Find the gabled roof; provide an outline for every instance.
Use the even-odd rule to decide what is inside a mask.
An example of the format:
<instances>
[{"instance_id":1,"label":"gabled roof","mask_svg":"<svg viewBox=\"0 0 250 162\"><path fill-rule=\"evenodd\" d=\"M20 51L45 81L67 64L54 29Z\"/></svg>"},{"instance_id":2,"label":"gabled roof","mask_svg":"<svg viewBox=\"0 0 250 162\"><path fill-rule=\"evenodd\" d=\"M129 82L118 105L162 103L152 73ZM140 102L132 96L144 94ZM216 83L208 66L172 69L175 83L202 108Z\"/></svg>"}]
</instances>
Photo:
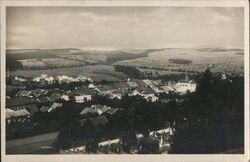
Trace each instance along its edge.
<instances>
[{"instance_id":1,"label":"gabled roof","mask_svg":"<svg viewBox=\"0 0 250 162\"><path fill-rule=\"evenodd\" d=\"M182 79L177 82L179 83L189 83L191 81Z\"/></svg>"},{"instance_id":2,"label":"gabled roof","mask_svg":"<svg viewBox=\"0 0 250 162\"><path fill-rule=\"evenodd\" d=\"M32 91L28 90L20 90L15 94L18 96L31 96L32 95Z\"/></svg>"},{"instance_id":3,"label":"gabled roof","mask_svg":"<svg viewBox=\"0 0 250 162\"><path fill-rule=\"evenodd\" d=\"M115 113L117 113L115 112L119 109L115 108L117 109L112 108L112 109L107 110L106 113L111 114L111 115Z\"/></svg>"},{"instance_id":4,"label":"gabled roof","mask_svg":"<svg viewBox=\"0 0 250 162\"><path fill-rule=\"evenodd\" d=\"M49 92L47 90L43 89L37 89L33 91L33 94L38 97L39 96L45 95Z\"/></svg>"},{"instance_id":5,"label":"gabled roof","mask_svg":"<svg viewBox=\"0 0 250 162\"><path fill-rule=\"evenodd\" d=\"M89 107L87 107L83 109L80 113L80 115L84 115L88 113L90 113L88 112L92 109Z\"/></svg>"},{"instance_id":6,"label":"gabled roof","mask_svg":"<svg viewBox=\"0 0 250 162\"><path fill-rule=\"evenodd\" d=\"M15 116L15 111L10 109L6 109L6 119L8 119Z\"/></svg>"},{"instance_id":7,"label":"gabled roof","mask_svg":"<svg viewBox=\"0 0 250 162\"><path fill-rule=\"evenodd\" d=\"M148 87L140 87L136 90L139 90L137 91L143 94L154 94L155 92L152 88Z\"/></svg>"},{"instance_id":8,"label":"gabled roof","mask_svg":"<svg viewBox=\"0 0 250 162\"><path fill-rule=\"evenodd\" d=\"M88 86L88 88L95 88L96 86L92 83L91 82Z\"/></svg>"},{"instance_id":9,"label":"gabled roof","mask_svg":"<svg viewBox=\"0 0 250 162\"><path fill-rule=\"evenodd\" d=\"M35 103L35 100L27 97L15 97L11 99L7 99L6 102L6 107L9 108L13 107L26 105L30 104Z\"/></svg>"},{"instance_id":10,"label":"gabled roof","mask_svg":"<svg viewBox=\"0 0 250 162\"><path fill-rule=\"evenodd\" d=\"M50 98L45 96L37 98L37 101L40 103L44 103L51 102Z\"/></svg>"},{"instance_id":11,"label":"gabled roof","mask_svg":"<svg viewBox=\"0 0 250 162\"><path fill-rule=\"evenodd\" d=\"M120 89L129 88L128 84L125 82L116 82L112 84L112 88L113 87L116 89Z\"/></svg>"},{"instance_id":12,"label":"gabled roof","mask_svg":"<svg viewBox=\"0 0 250 162\"><path fill-rule=\"evenodd\" d=\"M127 82L127 83L130 87L135 88L139 86L135 81L129 81L131 82Z\"/></svg>"},{"instance_id":13,"label":"gabled roof","mask_svg":"<svg viewBox=\"0 0 250 162\"><path fill-rule=\"evenodd\" d=\"M26 116L31 114L25 109L23 109L15 111L15 117Z\"/></svg>"},{"instance_id":14,"label":"gabled roof","mask_svg":"<svg viewBox=\"0 0 250 162\"><path fill-rule=\"evenodd\" d=\"M28 110L30 114L34 114L34 113L39 111L36 105L34 104L30 104L32 105L28 105L24 107Z\"/></svg>"},{"instance_id":15,"label":"gabled roof","mask_svg":"<svg viewBox=\"0 0 250 162\"><path fill-rule=\"evenodd\" d=\"M31 114L25 109L21 109L23 110L17 110L16 113L16 117L22 116L26 116Z\"/></svg>"},{"instance_id":16,"label":"gabled roof","mask_svg":"<svg viewBox=\"0 0 250 162\"><path fill-rule=\"evenodd\" d=\"M92 89L90 89L86 87L83 87L76 89L71 92L71 95L94 95L95 93L96 92Z\"/></svg>"},{"instance_id":17,"label":"gabled roof","mask_svg":"<svg viewBox=\"0 0 250 162\"><path fill-rule=\"evenodd\" d=\"M196 84L196 83L193 79L192 81L191 79L190 84Z\"/></svg>"},{"instance_id":18,"label":"gabled roof","mask_svg":"<svg viewBox=\"0 0 250 162\"><path fill-rule=\"evenodd\" d=\"M92 114L99 113L97 114L108 111L108 110L112 108L105 106L107 105L102 105L96 104L98 105L92 105L91 107L87 107L83 109L80 113L80 115L88 114L89 113L94 113Z\"/></svg>"},{"instance_id":19,"label":"gabled roof","mask_svg":"<svg viewBox=\"0 0 250 162\"><path fill-rule=\"evenodd\" d=\"M51 107L51 109L55 109L59 107L62 107L63 104L61 103L53 103Z\"/></svg>"},{"instance_id":20,"label":"gabled roof","mask_svg":"<svg viewBox=\"0 0 250 162\"><path fill-rule=\"evenodd\" d=\"M46 106L42 106L40 109L41 112L45 112L49 111L50 107Z\"/></svg>"},{"instance_id":21,"label":"gabled roof","mask_svg":"<svg viewBox=\"0 0 250 162\"><path fill-rule=\"evenodd\" d=\"M56 93L61 93L62 91L62 90L58 88L53 88L55 89L51 89L50 88L49 93L53 93L51 94Z\"/></svg>"},{"instance_id":22,"label":"gabled roof","mask_svg":"<svg viewBox=\"0 0 250 162\"><path fill-rule=\"evenodd\" d=\"M102 85L104 86L96 87L102 92L103 91L114 90L114 88L112 86L108 85Z\"/></svg>"},{"instance_id":23,"label":"gabled roof","mask_svg":"<svg viewBox=\"0 0 250 162\"><path fill-rule=\"evenodd\" d=\"M139 86L140 87L146 87L148 85L144 84L146 83L141 80L136 80L136 82Z\"/></svg>"},{"instance_id":24,"label":"gabled roof","mask_svg":"<svg viewBox=\"0 0 250 162\"><path fill-rule=\"evenodd\" d=\"M171 86L163 86L161 87L165 92L174 91L174 88Z\"/></svg>"},{"instance_id":25,"label":"gabled roof","mask_svg":"<svg viewBox=\"0 0 250 162\"><path fill-rule=\"evenodd\" d=\"M96 108L104 112L105 112L108 110L112 108L105 106L107 105L96 105Z\"/></svg>"},{"instance_id":26,"label":"gabled roof","mask_svg":"<svg viewBox=\"0 0 250 162\"><path fill-rule=\"evenodd\" d=\"M114 94L123 94L121 95L128 93L132 92L131 91L127 89L117 89L111 92Z\"/></svg>"},{"instance_id":27,"label":"gabled roof","mask_svg":"<svg viewBox=\"0 0 250 162\"><path fill-rule=\"evenodd\" d=\"M62 95L58 93L53 93L50 97L51 100L54 101L60 99Z\"/></svg>"},{"instance_id":28,"label":"gabled roof","mask_svg":"<svg viewBox=\"0 0 250 162\"><path fill-rule=\"evenodd\" d=\"M177 83L174 81L168 81L168 85L175 85Z\"/></svg>"}]
</instances>

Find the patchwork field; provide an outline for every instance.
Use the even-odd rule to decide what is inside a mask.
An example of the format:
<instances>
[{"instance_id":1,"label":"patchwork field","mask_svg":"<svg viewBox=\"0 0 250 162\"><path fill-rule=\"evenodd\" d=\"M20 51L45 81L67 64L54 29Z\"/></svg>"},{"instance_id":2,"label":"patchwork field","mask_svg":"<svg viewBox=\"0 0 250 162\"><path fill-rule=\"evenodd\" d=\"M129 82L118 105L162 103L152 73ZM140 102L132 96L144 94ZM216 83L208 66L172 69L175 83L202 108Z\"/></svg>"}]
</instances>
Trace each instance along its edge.
<instances>
[{"instance_id":1,"label":"patchwork field","mask_svg":"<svg viewBox=\"0 0 250 162\"><path fill-rule=\"evenodd\" d=\"M180 70L191 71L198 71L196 72L204 71L208 67L210 67L212 71L216 72L229 71L237 73L244 73L244 55L242 50L235 50L237 49L229 50L211 50L189 49L165 49L165 50L149 53L149 56L144 58L139 58L131 60L126 60L115 63L121 65L128 65L140 67L155 68L162 68L167 70L165 71L172 71L170 70L176 71ZM172 59L183 59L192 61L192 64L178 64L168 60Z\"/></svg>"},{"instance_id":2,"label":"patchwork field","mask_svg":"<svg viewBox=\"0 0 250 162\"><path fill-rule=\"evenodd\" d=\"M92 51L70 48L68 49L36 49L16 50L10 49L6 50L6 61L7 67L11 70L18 70L27 69L47 69L52 67L56 68L61 67L73 67L85 65L102 64L106 64L108 65L112 63L124 60L129 60L143 57L147 57L150 52L146 50L142 51L132 51L128 52L120 51L98 51L92 50Z\"/></svg>"},{"instance_id":3,"label":"patchwork field","mask_svg":"<svg viewBox=\"0 0 250 162\"><path fill-rule=\"evenodd\" d=\"M89 54L83 55L77 54L73 54L75 55L62 55L58 57L60 57L68 59L83 61L90 64L95 64L102 63L107 61L107 56L103 55L93 54L94 55Z\"/></svg>"},{"instance_id":4,"label":"patchwork field","mask_svg":"<svg viewBox=\"0 0 250 162\"><path fill-rule=\"evenodd\" d=\"M59 68L46 70L26 70L10 71L10 76L17 76L32 77L39 76L42 74L47 74L52 76L61 75L66 75L74 77L81 75L87 76L97 81L104 80L109 80L113 81L123 79L127 78L126 77L126 75L122 73L118 72L115 71L113 66L103 65L90 65L81 67Z\"/></svg>"},{"instance_id":5,"label":"patchwork field","mask_svg":"<svg viewBox=\"0 0 250 162\"><path fill-rule=\"evenodd\" d=\"M67 66L65 67L74 66L85 65L85 63L83 62L79 62L81 61L67 59L57 58L44 58L46 59L41 59L41 61L45 63L47 66L52 67L63 67Z\"/></svg>"},{"instance_id":6,"label":"patchwork field","mask_svg":"<svg viewBox=\"0 0 250 162\"><path fill-rule=\"evenodd\" d=\"M122 79L126 77L123 73L119 73L115 71L113 66L109 65L129 65L138 67L141 72L156 72L160 75L163 75L175 73L184 73L189 72L191 73L202 72L209 67L214 72L226 72L240 74L244 74L244 51L237 49L188 49L170 48L168 49L154 49L133 51L86 51L74 49L61 50L57 49L53 50L30 50L21 51L18 55L18 51L11 51L15 53L7 54L7 66L14 67L13 69L21 69L20 64L26 67L39 66L39 70L27 68L24 70L11 70L10 75L31 76L36 76L41 74L56 75L60 75L64 74L72 76L85 75L97 80L113 80ZM18 62L19 64L15 64L12 62ZM40 53L42 54L37 54L36 52Z\"/></svg>"},{"instance_id":7,"label":"patchwork field","mask_svg":"<svg viewBox=\"0 0 250 162\"><path fill-rule=\"evenodd\" d=\"M17 61L21 63L23 67L27 68L38 67L45 67L46 66L45 63L36 59L26 59L22 60L19 60Z\"/></svg>"}]
</instances>

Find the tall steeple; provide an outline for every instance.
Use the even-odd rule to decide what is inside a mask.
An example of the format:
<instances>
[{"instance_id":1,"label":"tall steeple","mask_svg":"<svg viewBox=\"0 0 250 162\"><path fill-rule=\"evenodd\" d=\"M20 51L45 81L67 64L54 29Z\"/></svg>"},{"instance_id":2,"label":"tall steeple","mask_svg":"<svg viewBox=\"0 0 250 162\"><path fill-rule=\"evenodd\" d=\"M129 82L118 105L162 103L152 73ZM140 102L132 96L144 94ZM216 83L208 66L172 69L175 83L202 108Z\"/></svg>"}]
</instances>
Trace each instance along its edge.
<instances>
[{"instance_id":1,"label":"tall steeple","mask_svg":"<svg viewBox=\"0 0 250 162\"><path fill-rule=\"evenodd\" d=\"M189 81L189 77L187 72L186 74L185 79L185 81Z\"/></svg>"}]
</instances>

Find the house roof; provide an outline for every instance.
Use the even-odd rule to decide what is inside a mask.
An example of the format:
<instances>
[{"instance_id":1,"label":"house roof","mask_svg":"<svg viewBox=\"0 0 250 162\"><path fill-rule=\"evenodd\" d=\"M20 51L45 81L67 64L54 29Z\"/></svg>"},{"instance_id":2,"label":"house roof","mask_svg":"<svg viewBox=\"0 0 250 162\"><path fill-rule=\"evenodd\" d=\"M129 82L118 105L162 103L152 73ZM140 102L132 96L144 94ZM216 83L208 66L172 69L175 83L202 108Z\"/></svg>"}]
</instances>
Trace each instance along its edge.
<instances>
[{"instance_id":1,"label":"house roof","mask_svg":"<svg viewBox=\"0 0 250 162\"><path fill-rule=\"evenodd\" d=\"M177 84L176 83L175 81L168 81L168 84L173 85Z\"/></svg>"},{"instance_id":2,"label":"house roof","mask_svg":"<svg viewBox=\"0 0 250 162\"><path fill-rule=\"evenodd\" d=\"M30 115L30 113L25 109L18 110L16 111L8 109L6 109L6 119L8 119L12 117L17 117Z\"/></svg>"},{"instance_id":3,"label":"house roof","mask_svg":"<svg viewBox=\"0 0 250 162\"><path fill-rule=\"evenodd\" d=\"M44 89L37 89L33 91L34 95L36 96L40 96L44 95L48 93L48 91Z\"/></svg>"},{"instance_id":4,"label":"house roof","mask_svg":"<svg viewBox=\"0 0 250 162\"><path fill-rule=\"evenodd\" d=\"M77 89L76 89L71 92L71 95L94 95L95 93L96 92L92 89L90 89L86 87L81 87Z\"/></svg>"},{"instance_id":5,"label":"house roof","mask_svg":"<svg viewBox=\"0 0 250 162\"><path fill-rule=\"evenodd\" d=\"M148 85L144 84L146 83L141 80L136 80L136 82L139 86L140 87L144 87Z\"/></svg>"},{"instance_id":6,"label":"house roof","mask_svg":"<svg viewBox=\"0 0 250 162\"><path fill-rule=\"evenodd\" d=\"M124 89L117 89L111 92L114 94L121 94L130 93L131 91L132 90Z\"/></svg>"},{"instance_id":7,"label":"house roof","mask_svg":"<svg viewBox=\"0 0 250 162\"><path fill-rule=\"evenodd\" d=\"M80 113L80 115L84 115L88 113L90 113L88 112L92 109L89 107L87 107L83 109Z\"/></svg>"},{"instance_id":8,"label":"house roof","mask_svg":"<svg viewBox=\"0 0 250 162\"><path fill-rule=\"evenodd\" d=\"M61 93L62 91L62 90L58 88L54 88L54 89L49 90L49 93Z\"/></svg>"},{"instance_id":9,"label":"house roof","mask_svg":"<svg viewBox=\"0 0 250 162\"><path fill-rule=\"evenodd\" d=\"M120 89L129 88L128 84L125 82L116 82L111 85L116 89Z\"/></svg>"},{"instance_id":10,"label":"house roof","mask_svg":"<svg viewBox=\"0 0 250 162\"><path fill-rule=\"evenodd\" d=\"M193 80L191 80L190 84L195 84L197 83Z\"/></svg>"},{"instance_id":11,"label":"house roof","mask_svg":"<svg viewBox=\"0 0 250 162\"><path fill-rule=\"evenodd\" d=\"M112 108L105 106L107 105L102 105L98 104L96 105L92 105L91 108L99 109L100 110L104 112L105 112L110 109Z\"/></svg>"},{"instance_id":12,"label":"house roof","mask_svg":"<svg viewBox=\"0 0 250 162\"><path fill-rule=\"evenodd\" d=\"M40 109L41 112L46 112L51 108L47 106L46 106L42 106Z\"/></svg>"},{"instance_id":13,"label":"house roof","mask_svg":"<svg viewBox=\"0 0 250 162\"><path fill-rule=\"evenodd\" d=\"M14 111L15 113L14 112L14 117L17 117L30 115L30 114L26 109L22 109L20 110Z\"/></svg>"},{"instance_id":14,"label":"house roof","mask_svg":"<svg viewBox=\"0 0 250 162\"><path fill-rule=\"evenodd\" d=\"M6 102L6 107L9 108L13 107L26 105L30 104L35 103L35 100L27 97L15 97L11 99L7 99Z\"/></svg>"},{"instance_id":15,"label":"house roof","mask_svg":"<svg viewBox=\"0 0 250 162\"><path fill-rule=\"evenodd\" d=\"M61 103L53 103L51 107L53 109L55 109L59 107L62 107L63 104Z\"/></svg>"},{"instance_id":16,"label":"house roof","mask_svg":"<svg viewBox=\"0 0 250 162\"><path fill-rule=\"evenodd\" d=\"M114 88L112 86L108 85L104 85L97 88L102 92L103 91L113 90Z\"/></svg>"},{"instance_id":17,"label":"house roof","mask_svg":"<svg viewBox=\"0 0 250 162\"><path fill-rule=\"evenodd\" d=\"M111 114L111 115L115 113L117 113L115 112L119 109L115 108L117 109L112 108L112 109L107 110L106 113Z\"/></svg>"},{"instance_id":18,"label":"house roof","mask_svg":"<svg viewBox=\"0 0 250 162\"><path fill-rule=\"evenodd\" d=\"M88 88L95 88L95 85L92 83L91 82L88 86Z\"/></svg>"},{"instance_id":19,"label":"house roof","mask_svg":"<svg viewBox=\"0 0 250 162\"><path fill-rule=\"evenodd\" d=\"M45 96L37 98L37 101L40 103L44 103L51 102L50 98Z\"/></svg>"},{"instance_id":20,"label":"house roof","mask_svg":"<svg viewBox=\"0 0 250 162\"><path fill-rule=\"evenodd\" d=\"M34 113L39 111L36 105L34 104L30 104L32 105L28 105L24 107L28 110L30 114L34 114Z\"/></svg>"},{"instance_id":21,"label":"house roof","mask_svg":"<svg viewBox=\"0 0 250 162\"><path fill-rule=\"evenodd\" d=\"M189 83L191 81L182 79L177 82L179 83Z\"/></svg>"},{"instance_id":22,"label":"house roof","mask_svg":"<svg viewBox=\"0 0 250 162\"><path fill-rule=\"evenodd\" d=\"M28 90L30 91L26 90L20 90L15 94L18 96L25 96L32 95L32 91Z\"/></svg>"},{"instance_id":23,"label":"house roof","mask_svg":"<svg viewBox=\"0 0 250 162\"><path fill-rule=\"evenodd\" d=\"M148 87L140 87L136 90L139 90L137 91L143 94L154 94L155 92L152 88Z\"/></svg>"},{"instance_id":24,"label":"house roof","mask_svg":"<svg viewBox=\"0 0 250 162\"><path fill-rule=\"evenodd\" d=\"M162 86L161 88L165 91L169 92L170 91L174 91L174 88L170 86Z\"/></svg>"},{"instance_id":25,"label":"house roof","mask_svg":"<svg viewBox=\"0 0 250 162\"><path fill-rule=\"evenodd\" d=\"M53 93L50 97L50 99L54 101L60 99L62 95L58 93Z\"/></svg>"},{"instance_id":26,"label":"house roof","mask_svg":"<svg viewBox=\"0 0 250 162\"><path fill-rule=\"evenodd\" d=\"M160 80L154 80L154 83L157 85L161 85L162 83L162 81Z\"/></svg>"},{"instance_id":27,"label":"house roof","mask_svg":"<svg viewBox=\"0 0 250 162\"><path fill-rule=\"evenodd\" d=\"M89 113L93 113L94 114L95 113L106 112L110 109L112 108L105 106L107 105L102 105L96 104L98 105L92 105L91 107L87 107L83 109L80 113L80 115L88 114Z\"/></svg>"},{"instance_id":28,"label":"house roof","mask_svg":"<svg viewBox=\"0 0 250 162\"><path fill-rule=\"evenodd\" d=\"M134 81L129 81L131 82L127 82L127 83L130 87L134 88L140 86Z\"/></svg>"},{"instance_id":29,"label":"house roof","mask_svg":"<svg viewBox=\"0 0 250 162\"><path fill-rule=\"evenodd\" d=\"M6 109L6 119L8 119L15 116L15 111L10 109Z\"/></svg>"}]
</instances>

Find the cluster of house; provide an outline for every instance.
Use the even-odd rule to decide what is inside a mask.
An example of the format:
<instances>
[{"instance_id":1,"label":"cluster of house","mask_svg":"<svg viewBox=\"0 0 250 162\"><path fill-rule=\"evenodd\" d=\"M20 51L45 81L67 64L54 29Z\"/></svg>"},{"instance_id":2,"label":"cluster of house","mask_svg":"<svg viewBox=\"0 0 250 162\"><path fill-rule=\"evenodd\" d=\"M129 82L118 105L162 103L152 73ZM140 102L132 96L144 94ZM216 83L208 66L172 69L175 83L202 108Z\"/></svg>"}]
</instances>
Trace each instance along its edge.
<instances>
[{"instance_id":1,"label":"cluster of house","mask_svg":"<svg viewBox=\"0 0 250 162\"><path fill-rule=\"evenodd\" d=\"M154 149L158 151L160 153L168 153L168 152L171 148L172 141L171 138L173 136L174 130L169 126L164 129L157 130L149 132L149 136L148 137L144 137L144 135L139 133L136 134L137 142L136 146L132 146L129 151L131 154L135 154L142 153L144 148L145 147L149 147L143 144L143 143L146 139L146 142L151 143L156 143L155 147ZM103 154L103 153L107 154L108 153L112 154L123 153L122 150L122 145L127 145L126 141L123 141L122 138L114 138L112 139L108 139L99 141L98 144L97 153ZM66 149L61 149L60 152L63 153L87 153L86 146L85 144L77 144L77 145L70 147Z\"/></svg>"},{"instance_id":2,"label":"cluster of house","mask_svg":"<svg viewBox=\"0 0 250 162\"><path fill-rule=\"evenodd\" d=\"M130 96L141 96L145 99L150 102L155 102L159 100L158 94L163 93L167 93L167 94L171 92L176 93L183 94L187 92L194 92L196 89L196 83L188 78L188 76L184 79L177 82L168 81L168 83L164 83L160 80L152 80L146 79L142 80L136 79L128 79L127 81L123 81L102 85L95 85L91 79L83 76L79 76L76 78L69 77L64 75L62 76L57 76L56 79L61 83L65 82L66 83L73 81L90 81L90 84L87 86L75 87L75 89L71 91L69 90L62 90L57 88L51 89L47 89L39 88L32 90L26 90L25 85L8 85L6 91L6 116L9 120L9 122L15 117L24 117L29 116L33 114L38 111L45 112L50 112L62 106L60 102L64 101L66 102L70 100L76 103L83 103L92 100L94 95L99 95L106 96L112 99L121 99L126 93ZM47 75L40 75L42 76L32 79L39 82L55 80L55 78ZM20 82L24 82L28 80L24 78L15 77L14 80ZM11 97L7 94L17 90L14 97Z\"/></svg>"},{"instance_id":3,"label":"cluster of house","mask_svg":"<svg viewBox=\"0 0 250 162\"><path fill-rule=\"evenodd\" d=\"M163 84L160 80L151 80L147 79L143 80L134 80L128 79L127 82L116 82L111 84L105 85L100 85L96 86L92 83L88 85L90 86L84 88L84 87L74 90L75 101L79 103L84 102L85 100L89 101L94 94L97 94L109 97L109 98L114 99L114 98L121 99L126 93L130 96L134 96L138 95L143 97L144 98L148 101L153 102L155 102L159 100L158 95L160 93L167 93L167 94L171 92L175 93L184 94L188 92L194 92L196 89L197 84L192 80L190 80L187 76L185 79L181 80L176 83L176 82L169 81L167 84ZM64 98L69 98L66 96L64 96Z\"/></svg>"},{"instance_id":4,"label":"cluster of house","mask_svg":"<svg viewBox=\"0 0 250 162\"><path fill-rule=\"evenodd\" d=\"M54 84L57 80L59 84L65 83L76 82L83 82L89 80L87 81L92 81L91 78L85 76L79 75L79 76L75 78L65 75L59 75L55 77L51 76L49 76L46 74L41 74L41 76L35 77L34 76L33 81L42 83L41 82L49 84Z\"/></svg>"},{"instance_id":5,"label":"cluster of house","mask_svg":"<svg viewBox=\"0 0 250 162\"><path fill-rule=\"evenodd\" d=\"M104 113L111 114L111 115L117 112L115 111L118 111L118 108L112 108L108 106L104 105L96 104L98 105L92 105L91 107L87 107L83 109L80 113L80 115L92 114L96 114L101 115Z\"/></svg>"},{"instance_id":6,"label":"cluster of house","mask_svg":"<svg viewBox=\"0 0 250 162\"><path fill-rule=\"evenodd\" d=\"M108 115L112 115L116 113L118 111L123 109L113 108L110 107L105 105L95 104L96 105L91 105L93 106L83 108L83 109L79 114L81 119L80 120L80 124L81 126L85 125L88 120L92 125L96 127L103 126L106 124L107 124L108 120L106 116ZM91 116L93 117L90 117Z\"/></svg>"}]
</instances>

